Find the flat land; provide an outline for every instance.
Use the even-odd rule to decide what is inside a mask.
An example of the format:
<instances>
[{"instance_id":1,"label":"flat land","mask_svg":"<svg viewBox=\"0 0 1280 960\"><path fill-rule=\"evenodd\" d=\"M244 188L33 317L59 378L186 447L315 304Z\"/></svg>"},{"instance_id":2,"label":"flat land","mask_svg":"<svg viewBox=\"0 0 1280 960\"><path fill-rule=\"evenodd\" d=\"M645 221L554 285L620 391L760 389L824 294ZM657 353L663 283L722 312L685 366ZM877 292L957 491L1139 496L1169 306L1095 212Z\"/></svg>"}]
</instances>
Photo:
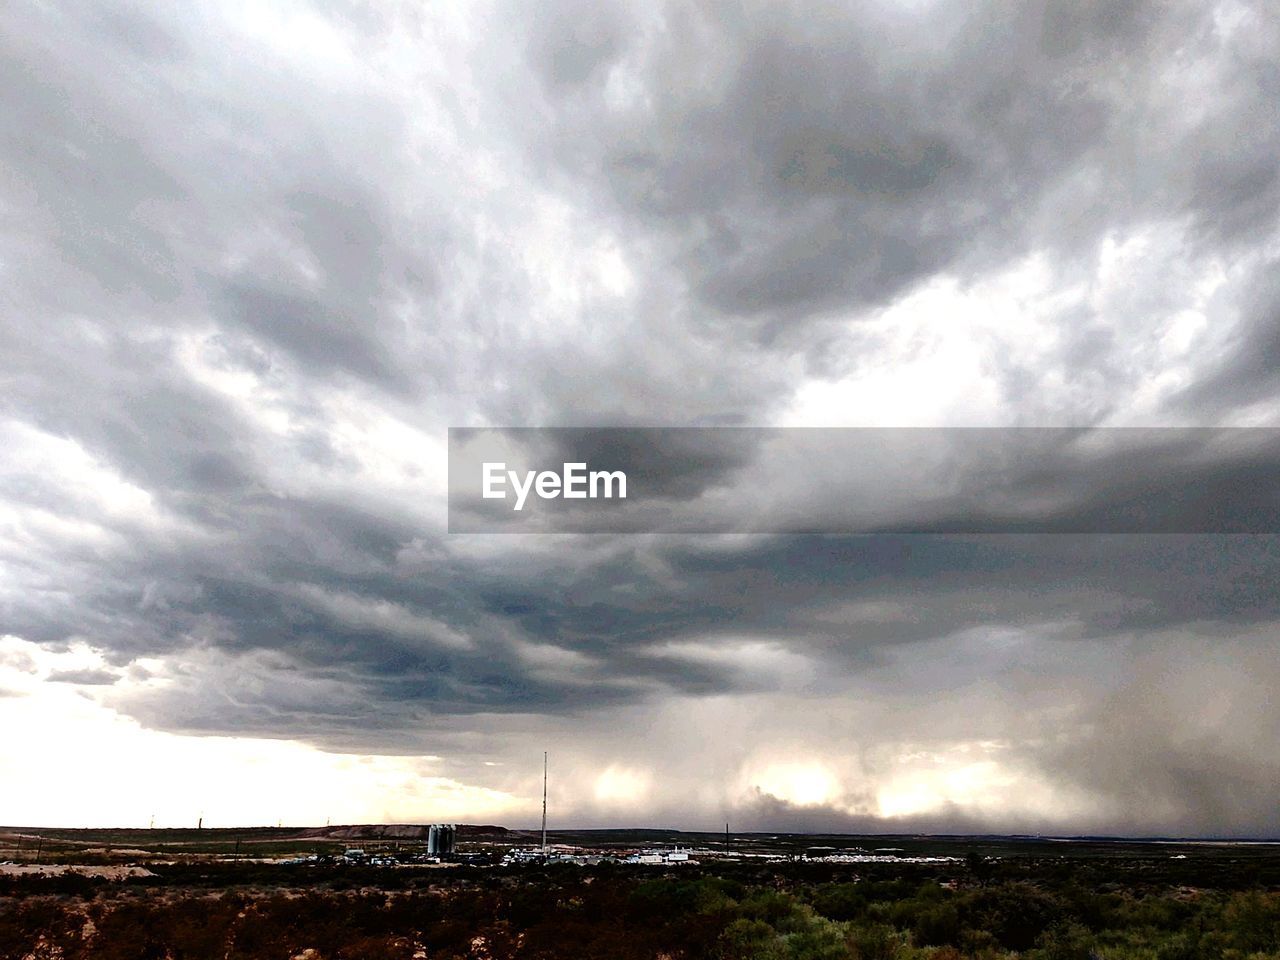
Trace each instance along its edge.
<instances>
[{"instance_id":1,"label":"flat land","mask_svg":"<svg viewBox=\"0 0 1280 960\"><path fill-rule=\"evenodd\" d=\"M0 960L140 958L482 960L617 958L640 960L1003 960L1280 960L1280 846L1262 842L1012 837L846 836L689 833L655 830L555 831L549 860L504 856L541 842L536 834L493 827L459 827L458 857L448 864L426 863L424 831L415 825L225 830L68 830L0 827L0 928ZM627 857L664 855L677 847L689 854L689 862L625 863Z\"/></svg>"}]
</instances>

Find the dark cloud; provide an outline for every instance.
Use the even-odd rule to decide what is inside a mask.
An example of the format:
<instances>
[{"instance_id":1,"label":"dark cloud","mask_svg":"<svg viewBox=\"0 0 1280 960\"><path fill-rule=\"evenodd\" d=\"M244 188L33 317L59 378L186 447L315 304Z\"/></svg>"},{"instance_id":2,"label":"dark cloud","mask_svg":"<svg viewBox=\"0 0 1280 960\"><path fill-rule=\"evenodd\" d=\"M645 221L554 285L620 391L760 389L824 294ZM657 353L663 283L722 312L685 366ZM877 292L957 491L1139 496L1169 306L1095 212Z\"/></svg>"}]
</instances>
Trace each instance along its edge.
<instances>
[{"instance_id":1,"label":"dark cloud","mask_svg":"<svg viewBox=\"0 0 1280 960\"><path fill-rule=\"evenodd\" d=\"M708 306L729 317L795 321L879 302L929 274L1043 246L1071 248L1160 208L1177 217L1167 191L1176 183L1201 217L1222 217L1225 210L1194 186L1200 179L1230 186L1194 164L1213 161L1199 149L1250 126L1268 98L1264 72L1241 65L1216 35L1210 7L1135 3L1111 11L1090 5L981 3L890 9L868 3L800 9L767 5L663 8L660 25L634 30L611 75L619 87L638 84L644 95L611 98L605 89L589 100L551 88L560 158L614 199L622 216L657 222L670 236L687 280ZM1214 70L1209 80L1222 105L1190 124L1162 74L1181 57ZM546 15L561 37L574 35L573 9Z\"/></svg>"},{"instance_id":2,"label":"dark cloud","mask_svg":"<svg viewBox=\"0 0 1280 960\"><path fill-rule=\"evenodd\" d=\"M1269 700L1280 559L1275 536L961 536L956 504L1014 524L979 483L931 505L928 536L452 536L445 533L444 442L448 426L652 426L808 424L1270 425L1274 418L1277 27L1262 4L1110 3L597 4L574 1L477 13L375 11L342 3L242 16L210 7L9 4L0 11L0 352L0 632L57 655L86 644L107 666L47 673L159 731L295 739L340 752L430 754L465 782L523 790L502 765L555 743L582 787L561 808L625 823L638 807L604 807L589 785L614 763L663 772L642 802L647 816L812 828L1176 830L1217 834L1273 832L1279 714ZM1270 457L1185 442L1090 458L1055 440L1022 461L971 448L962 476L1000 475L1034 515L1077 531L1153 495L1202 507L1245 488L1267 507L1275 476ZM623 460L677 505L729 489L768 457L762 444L636 444L634 435L591 432L589 450ZM953 763L983 770L1003 796L1044 798L1022 808L945 795L926 811L891 813L894 781ZM800 470L770 472L751 516L799 501L821 514L824 477L857 465L809 455ZM773 766L850 763L811 797ZM910 487L900 475L870 473L882 481L867 516L881 517ZM6 652L0 667L34 676L36 659Z\"/></svg>"},{"instance_id":3,"label":"dark cloud","mask_svg":"<svg viewBox=\"0 0 1280 960\"><path fill-rule=\"evenodd\" d=\"M1257 270L1248 287L1242 307L1243 322L1224 350L1224 354L1203 378L1187 387L1181 399L1188 409L1223 409L1265 401L1274 398L1280 383L1280 302L1280 263L1269 259Z\"/></svg>"}]
</instances>

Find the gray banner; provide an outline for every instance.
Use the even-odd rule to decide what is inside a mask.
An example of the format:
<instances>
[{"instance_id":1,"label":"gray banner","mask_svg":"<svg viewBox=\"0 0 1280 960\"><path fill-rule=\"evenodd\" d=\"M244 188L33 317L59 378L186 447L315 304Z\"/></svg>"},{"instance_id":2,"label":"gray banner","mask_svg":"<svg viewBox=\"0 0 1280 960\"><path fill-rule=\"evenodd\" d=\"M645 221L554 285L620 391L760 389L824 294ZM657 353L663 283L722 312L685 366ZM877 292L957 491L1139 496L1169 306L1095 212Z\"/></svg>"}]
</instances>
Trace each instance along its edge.
<instances>
[{"instance_id":1,"label":"gray banner","mask_svg":"<svg viewBox=\"0 0 1280 960\"><path fill-rule=\"evenodd\" d=\"M454 428L449 431L449 531L455 533L1280 533L1280 430L1268 428L707 428Z\"/></svg>"}]
</instances>

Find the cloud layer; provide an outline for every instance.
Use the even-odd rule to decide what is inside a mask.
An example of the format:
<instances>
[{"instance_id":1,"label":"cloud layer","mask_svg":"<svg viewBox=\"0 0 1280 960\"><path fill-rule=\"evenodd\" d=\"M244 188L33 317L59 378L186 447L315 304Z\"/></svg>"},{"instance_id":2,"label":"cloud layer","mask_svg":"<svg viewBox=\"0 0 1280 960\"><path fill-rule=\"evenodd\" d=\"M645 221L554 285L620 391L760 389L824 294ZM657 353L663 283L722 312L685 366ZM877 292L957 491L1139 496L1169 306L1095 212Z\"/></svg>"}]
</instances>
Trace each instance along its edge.
<instances>
[{"instance_id":1,"label":"cloud layer","mask_svg":"<svg viewBox=\"0 0 1280 960\"><path fill-rule=\"evenodd\" d=\"M1280 29L1261 2L1079 3L616 4L558 0L536 8L496 2L429 10L388 4L5 5L0 21L0 605L3 708L46 724L69 693L151 731L183 736L296 741L341 755L424 759L433 788L368 814L421 820L473 796L488 817L532 818L541 750L555 756L557 810L575 823L845 829L949 829L1277 834L1280 709L1273 705L1280 544L1268 536L466 537L444 532L448 426L1275 426ZM679 496L737 462L737 451L689 450L664 465ZM770 501L811 495L804 476L775 475ZM1198 463L1202 476L1232 480L1245 463ZM315 811L280 795L260 817Z\"/></svg>"}]
</instances>

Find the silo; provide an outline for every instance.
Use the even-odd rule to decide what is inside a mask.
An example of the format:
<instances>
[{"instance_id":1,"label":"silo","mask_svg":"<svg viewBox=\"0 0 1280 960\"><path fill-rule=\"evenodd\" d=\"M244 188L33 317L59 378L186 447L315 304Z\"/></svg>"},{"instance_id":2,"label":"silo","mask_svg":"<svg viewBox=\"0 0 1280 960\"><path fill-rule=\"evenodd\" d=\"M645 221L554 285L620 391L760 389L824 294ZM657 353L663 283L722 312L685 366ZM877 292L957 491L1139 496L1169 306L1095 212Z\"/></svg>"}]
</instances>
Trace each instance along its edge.
<instances>
[{"instance_id":1,"label":"silo","mask_svg":"<svg viewBox=\"0 0 1280 960\"><path fill-rule=\"evenodd\" d=\"M431 824L428 830L427 851L428 855L438 855L440 851L439 848L439 834L437 825Z\"/></svg>"}]
</instances>

